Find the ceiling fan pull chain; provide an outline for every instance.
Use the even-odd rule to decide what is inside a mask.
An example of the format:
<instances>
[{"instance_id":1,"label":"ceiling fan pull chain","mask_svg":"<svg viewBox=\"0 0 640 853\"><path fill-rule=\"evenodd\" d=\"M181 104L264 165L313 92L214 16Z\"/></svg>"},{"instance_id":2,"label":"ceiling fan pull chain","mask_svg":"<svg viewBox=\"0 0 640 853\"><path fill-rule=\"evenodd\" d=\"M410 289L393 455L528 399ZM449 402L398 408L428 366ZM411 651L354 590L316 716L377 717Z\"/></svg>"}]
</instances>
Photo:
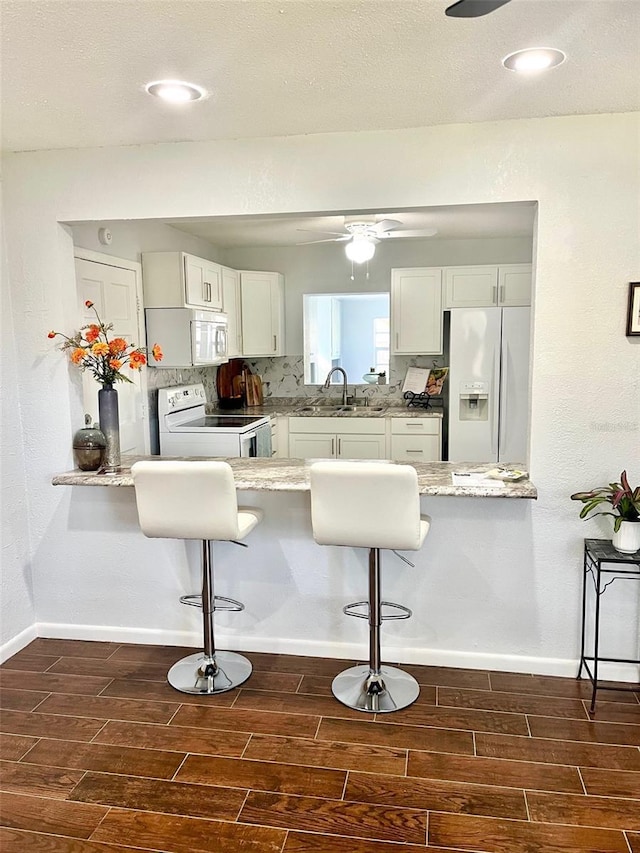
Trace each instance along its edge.
<instances>
[{"instance_id":1,"label":"ceiling fan pull chain","mask_svg":"<svg viewBox=\"0 0 640 853\"><path fill-rule=\"evenodd\" d=\"M351 265L352 269L351 270L351 274L350 278L353 282L355 280L354 271L354 262L355 261L351 260Z\"/></svg>"}]
</instances>

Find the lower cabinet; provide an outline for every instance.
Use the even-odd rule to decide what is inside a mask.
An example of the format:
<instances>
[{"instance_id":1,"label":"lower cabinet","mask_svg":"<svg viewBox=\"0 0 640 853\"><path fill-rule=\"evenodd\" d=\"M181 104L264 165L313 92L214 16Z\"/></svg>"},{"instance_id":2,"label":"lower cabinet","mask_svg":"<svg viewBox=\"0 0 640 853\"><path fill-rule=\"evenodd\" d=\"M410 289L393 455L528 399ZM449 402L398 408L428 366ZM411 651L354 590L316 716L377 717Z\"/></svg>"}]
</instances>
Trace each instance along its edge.
<instances>
[{"instance_id":1,"label":"lower cabinet","mask_svg":"<svg viewBox=\"0 0 640 853\"><path fill-rule=\"evenodd\" d=\"M291 417L289 421L289 457L294 458L333 458L356 459L387 459L386 448L385 422L384 418L343 418L339 420L335 418L325 418Z\"/></svg>"},{"instance_id":2,"label":"lower cabinet","mask_svg":"<svg viewBox=\"0 0 640 853\"><path fill-rule=\"evenodd\" d=\"M386 444L384 435L348 434L300 434L290 433L289 440L289 455L293 458L333 458L356 459L386 459Z\"/></svg>"},{"instance_id":3,"label":"lower cabinet","mask_svg":"<svg viewBox=\"0 0 640 853\"><path fill-rule=\"evenodd\" d=\"M441 461L441 418L392 418L391 423L390 446L390 458L395 461Z\"/></svg>"},{"instance_id":4,"label":"lower cabinet","mask_svg":"<svg viewBox=\"0 0 640 853\"><path fill-rule=\"evenodd\" d=\"M397 461L416 461L428 462L441 460L441 431L442 419L438 417L380 417L376 418L290 417L288 421L288 442L285 432L280 432L278 446L280 455L284 456L288 447L289 458L391 459Z\"/></svg>"}]
</instances>

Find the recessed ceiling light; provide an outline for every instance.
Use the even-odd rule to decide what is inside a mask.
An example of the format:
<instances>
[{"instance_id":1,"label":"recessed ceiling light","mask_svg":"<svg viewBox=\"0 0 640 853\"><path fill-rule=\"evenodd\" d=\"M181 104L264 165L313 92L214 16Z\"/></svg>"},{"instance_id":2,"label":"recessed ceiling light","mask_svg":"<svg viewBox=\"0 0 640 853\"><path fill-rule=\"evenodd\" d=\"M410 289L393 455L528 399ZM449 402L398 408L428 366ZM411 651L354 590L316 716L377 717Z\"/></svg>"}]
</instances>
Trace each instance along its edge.
<instances>
[{"instance_id":1,"label":"recessed ceiling light","mask_svg":"<svg viewBox=\"0 0 640 853\"><path fill-rule=\"evenodd\" d=\"M525 74L530 74L537 73L562 64L566 60L566 55L560 50L552 48L530 48L511 53L502 60L503 65L508 69Z\"/></svg>"},{"instance_id":2,"label":"recessed ceiling light","mask_svg":"<svg viewBox=\"0 0 640 853\"><path fill-rule=\"evenodd\" d=\"M145 86L147 92L168 102L176 104L202 99L206 95L206 91L202 87L182 81L174 80L162 80L150 83Z\"/></svg>"}]
</instances>

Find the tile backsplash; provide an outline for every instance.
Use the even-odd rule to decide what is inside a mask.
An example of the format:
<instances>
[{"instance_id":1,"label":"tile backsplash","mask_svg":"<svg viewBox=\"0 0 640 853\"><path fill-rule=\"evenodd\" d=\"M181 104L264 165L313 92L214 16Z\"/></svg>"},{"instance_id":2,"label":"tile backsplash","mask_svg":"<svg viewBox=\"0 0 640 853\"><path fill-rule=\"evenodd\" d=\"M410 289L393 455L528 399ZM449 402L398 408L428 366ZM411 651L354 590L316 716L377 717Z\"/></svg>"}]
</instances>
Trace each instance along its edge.
<instances>
[{"instance_id":1,"label":"tile backsplash","mask_svg":"<svg viewBox=\"0 0 640 853\"><path fill-rule=\"evenodd\" d=\"M323 385L305 385L303 356L292 356L246 359L252 372L260 375L263 381L265 397L293 397L318 396ZM390 360L389 381L386 385L366 385L360 380L357 384L356 396L364 396L375 398L395 399L399 402L403 396L401 390L408 367L420 367L427 368L445 366L444 356L392 356ZM349 393L353 393L353 383L349 382ZM332 385L333 392L339 386Z\"/></svg>"}]
</instances>

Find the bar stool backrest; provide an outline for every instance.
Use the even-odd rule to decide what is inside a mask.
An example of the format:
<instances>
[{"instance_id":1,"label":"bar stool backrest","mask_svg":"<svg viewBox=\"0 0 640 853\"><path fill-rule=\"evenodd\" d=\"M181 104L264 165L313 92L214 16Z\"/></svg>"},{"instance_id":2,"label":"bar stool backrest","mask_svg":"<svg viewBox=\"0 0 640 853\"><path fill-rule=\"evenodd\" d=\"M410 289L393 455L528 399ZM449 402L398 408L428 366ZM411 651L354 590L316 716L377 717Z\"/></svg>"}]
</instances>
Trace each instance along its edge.
<instances>
[{"instance_id":1,"label":"bar stool backrest","mask_svg":"<svg viewBox=\"0 0 640 853\"><path fill-rule=\"evenodd\" d=\"M310 471L311 495L311 514L314 540L320 545L341 545L355 547L406 550L417 550L421 547L425 533L421 528L420 504L417 473L413 467L382 462L334 461L312 463Z\"/></svg>"},{"instance_id":2,"label":"bar stool backrest","mask_svg":"<svg viewBox=\"0 0 640 853\"><path fill-rule=\"evenodd\" d=\"M212 540L232 540L239 537L237 496L232 469L228 463L220 461L179 461L160 460L138 462L131 466L140 526L145 536L152 538L166 538Z\"/></svg>"}]
</instances>

